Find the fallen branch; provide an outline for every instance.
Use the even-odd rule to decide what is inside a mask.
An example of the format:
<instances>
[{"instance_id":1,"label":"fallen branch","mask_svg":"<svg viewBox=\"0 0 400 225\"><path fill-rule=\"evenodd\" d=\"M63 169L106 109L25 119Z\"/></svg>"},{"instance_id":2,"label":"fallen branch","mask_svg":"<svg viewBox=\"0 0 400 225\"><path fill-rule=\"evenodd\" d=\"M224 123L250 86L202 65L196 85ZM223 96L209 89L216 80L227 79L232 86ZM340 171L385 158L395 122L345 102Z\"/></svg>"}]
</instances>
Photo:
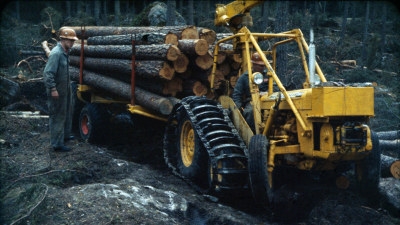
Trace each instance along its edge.
<instances>
[{"instance_id":1,"label":"fallen branch","mask_svg":"<svg viewBox=\"0 0 400 225\"><path fill-rule=\"evenodd\" d=\"M398 74L394 72L391 72L378 69L374 69L373 72L376 72L382 74L388 74L392 76L397 76Z\"/></svg>"},{"instance_id":2,"label":"fallen branch","mask_svg":"<svg viewBox=\"0 0 400 225\"><path fill-rule=\"evenodd\" d=\"M52 20L50 13L46 10L45 11L46 13L49 17L49 19L51 27L51 31L54 35L55 31Z\"/></svg>"},{"instance_id":3,"label":"fallen branch","mask_svg":"<svg viewBox=\"0 0 400 225\"><path fill-rule=\"evenodd\" d=\"M356 60L343 60L339 61L330 61L331 64L334 64L344 68L355 69L356 67Z\"/></svg>"},{"instance_id":4,"label":"fallen branch","mask_svg":"<svg viewBox=\"0 0 400 225\"><path fill-rule=\"evenodd\" d=\"M24 179L36 177L46 175L51 173L62 172L62 173L67 172L75 172L84 174L88 176L90 176L92 175L81 171L76 170L64 169L62 170L51 170L43 173L31 175L21 177L11 182L11 183L7 188L11 187L13 184L19 181Z\"/></svg>"},{"instance_id":5,"label":"fallen branch","mask_svg":"<svg viewBox=\"0 0 400 225\"><path fill-rule=\"evenodd\" d=\"M44 53L40 51L28 50L20 50L19 53L19 55L26 55L24 56L31 55L44 55Z\"/></svg>"},{"instance_id":6,"label":"fallen branch","mask_svg":"<svg viewBox=\"0 0 400 225\"><path fill-rule=\"evenodd\" d=\"M41 44L43 49L44 50L47 57L48 57L51 51L48 46L48 42L47 41L43 41Z\"/></svg>"},{"instance_id":7,"label":"fallen branch","mask_svg":"<svg viewBox=\"0 0 400 225\"><path fill-rule=\"evenodd\" d=\"M29 63L30 62L28 62L24 59L20 61L19 61L17 65L15 66L18 67L23 63L25 63L27 66L30 72L32 73L33 71Z\"/></svg>"},{"instance_id":8,"label":"fallen branch","mask_svg":"<svg viewBox=\"0 0 400 225\"><path fill-rule=\"evenodd\" d=\"M42 183L40 184L45 186L45 190L44 193L39 200L26 214L14 221L9 224L12 225L17 223L23 219L29 216L33 211L35 209L41 204L47 195L48 190L48 186Z\"/></svg>"}]
</instances>

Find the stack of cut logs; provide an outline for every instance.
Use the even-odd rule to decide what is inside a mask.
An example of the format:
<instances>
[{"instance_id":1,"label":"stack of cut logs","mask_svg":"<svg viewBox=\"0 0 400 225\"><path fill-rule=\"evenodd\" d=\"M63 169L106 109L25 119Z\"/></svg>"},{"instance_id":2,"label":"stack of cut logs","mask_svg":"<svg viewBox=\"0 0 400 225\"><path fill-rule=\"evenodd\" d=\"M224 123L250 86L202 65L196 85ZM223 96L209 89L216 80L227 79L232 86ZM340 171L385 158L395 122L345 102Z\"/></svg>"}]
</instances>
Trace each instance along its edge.
<instances>
[{"instance_id":1,"label":"stack of cut logs","mask_svg":"<svg viewBox=\"0 0 400 225\"><path fill-rule=\"evenodd\" d=\"M174 104L177 99L192 95L213 97L210 88L211 69L213 64L213 49L218 36L213 30L191 26L145 27L106 27L96 26L94 27L72 27L76 32L79 39L84 40L83 83L127 100L131 99L131 80L132 60L135 59L135 99L138 104L165 114L169 114L173 107L166 107L160 110L160 103L168 100ZM221 83L235 83L238 70L240 66L240 58L234 55L232 45L224 45L219 47L226 51L219 54L215 78L214 87L219 89ZM80 64L81 44L78 40L70 51L70 73L73 80L78 81ZM132 40L134 41L136 47L132 50Z\"/></svg>"}]
</instances>

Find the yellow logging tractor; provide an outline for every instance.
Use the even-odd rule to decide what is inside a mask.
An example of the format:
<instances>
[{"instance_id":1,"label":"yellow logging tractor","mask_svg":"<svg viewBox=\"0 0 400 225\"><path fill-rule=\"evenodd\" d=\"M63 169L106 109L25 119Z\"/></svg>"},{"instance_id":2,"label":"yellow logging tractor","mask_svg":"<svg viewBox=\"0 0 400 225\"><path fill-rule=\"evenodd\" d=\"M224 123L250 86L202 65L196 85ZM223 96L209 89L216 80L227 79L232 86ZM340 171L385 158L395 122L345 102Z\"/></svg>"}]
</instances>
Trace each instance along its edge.
<instances>
[{"instance_id":1,"label":"yellow logging tractor","mask_svg":"<svg viewBox=\"0 0 400 225\"><path fill-rule=\"evenodd\" d=\"M346 84L327 81L315 58L314 43L307 44L302 32L298 29L277 33L252 33L247 26L252 20L248 10L264 1L235 1L226 5L217 5L215 20L215 24L229 27L234 35L219 40L215 46L212 74L214 79L218 57L222 51L229 51L241 59L241 68L238 76L247 70L254 118L254 127L250 127L241 111L231 98L231 93L226 92L215 99L194 96L183 98L170 115L166 129L164 141L164 153L167 165L177 174L189 180L205 190L217 193L229 193L233 191L249 189L257 202L267 205L272 198L280 176L276 172L281 168L288 168L306 171L336 171L343 164L349 164L355 171L357 182L361 191L366 193L377 192L380 175L380 154L379 141L368 125L369 119L374 116L374 89L371 84ZM285 45L291 45L291 53L299 59L296 70L304 75L302 89L287 91L280 79L281 74L276 74L277 60L277 48ZM263 81L261 73L252 73L251 54L258 52L265 65L268 78L268 91L261 96L258 85ZM336 181L339 186L348 187L348 180L340 178ZM220 47L225 43L233 44L233 50L221 50ZM211 80L211 91L215 89Z\"/></svg>"},{"instance_id":2,"label":"yellow logging tractor","mask_svg":"<svg viewBox=\"0 0 400 225\"><path fill-rule=\"evenodd\" d=\"M137 114L166 122L163 143L165 162L175 174L194 184L204 192L216 194L223 194L235 192L251 193L257 202L266 205L272 200L274 190L278 188L279 179L285 175L280 172L305 171L331 171L340 173L343 168L353 168L361 191L366 192L377 192L380 175L380 154L379 141L368 125L370 118L374 116L374 89L371 84L346 84L328 81L315 59L315 48L312 42L308 45L301 31L296 29L278 33L253 33L247 28L252 22L249 10L264 1L235 1L226 5L216 5L215 25L229 27L233 34L220 40L216 44L213 54L214 62L211 73L210 89L213 97L197 96L188 96L183 98L173 106L172 112L166 115L158 114L139 105L128 104L128 113ZM252 120L252 126L244 117L241 109L234 102L229 88L220 88L232 86L229 82L216 88L215 83L218 60L222 53L235 57L240 66L237 78L247 72ZM287 77L291 74L277 74L277 49L283 46L289 46L291 56L299 61L287 64L294 67L287 70L302 76L301 89L287 90L281 81L282 77ZM83 139L90 139L104 131L103 124L98 119L103 111L99 104L89 104L83 108L80 117L80 129ZM84 84L80 81L77 92L80 99L84 99L90 103L109 103L113 101L103 95L93 87ZM265 74L253 71L251 56L258 52L259 60L265 64ZM261 94L259 90L265 76L268 78L266 90ZM343 187L348 186L348 179L338 179L338 184ZM228 43L232 48L221 48Z\"/></svg>"}]
</instances>

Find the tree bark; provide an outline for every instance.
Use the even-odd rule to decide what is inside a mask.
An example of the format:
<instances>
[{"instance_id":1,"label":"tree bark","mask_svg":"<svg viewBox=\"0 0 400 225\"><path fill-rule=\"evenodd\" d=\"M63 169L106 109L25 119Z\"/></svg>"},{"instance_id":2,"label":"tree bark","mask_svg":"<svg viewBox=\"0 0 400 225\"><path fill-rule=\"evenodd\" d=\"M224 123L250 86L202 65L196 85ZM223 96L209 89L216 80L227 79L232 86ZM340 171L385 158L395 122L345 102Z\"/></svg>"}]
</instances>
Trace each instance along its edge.
<instances>
[{"instance_id":1,"label":"tree bark","mask_svg":"<svg viewBox=\"0 0 400 225\"><path fill-rule=\"evenodd\" d=\"M233 33L217 33L216 36L216 41L218 41L225 38L229 37L233 35Z\"/></svg>"},{"instance_id":2,"label":"tree bark","mask_svg":"<svg viewBox=\"0 0 400 225\"><path fill-rule=\"evenodd\" d=\"M97 36L116 35L132 34L149 33L164 33L166 34L170 32L179 35L179 39L199 39L196 27L190 26L168 26L158 27L154 26L144 27L124 27L102 26L90 26L84 27L84 35L82 35L82 27L78 26L71 26L72 29L74 29L79 39L86 39L89 37Z\"/></svg>"},{"instance_id":3,"label":"tree bark","mask_svg":"<svg viewBox=\"0 0 400 225\"><path fill-rule=\"evenodd\" d=\"M132 40L135 40L135 44L139 45L160 44L164 44L166 35L165 33L140 33L136 34L114 35L101 36L97 36L89 37L87 40L87 44L90 45L130 45L132 44Z\"/></svg>"},{"instance_id":4,"label":"tree bark","mask_svg":"<svg viewBox=\"0 0 400 225\"><path fill-rule=\"evenodd\" d=\"M400 155L400 139L397 139L393 140L379 140L379 144L382 152L392 152L396 153Z\"/></svg>"},{"instance_id":5,"label":"tree bark","mask_svg":"<svg viewBox=\"0 0 400 225\"><path fill-rule=\"evenodd\" d=\"M181 53L179 49L176 46L167 44L155 44L153 45L139 45L135 47L135 58L139 60L164 60L175 61ZM86 57L109 58L132 59L132 46L126 45L99 45L91 46L89 45L84 47L84 56ZM81 48L80 45L75 45L71 48L70 55L79 56Z\"/></svg>"},{"instance_id":6,"label":"tree bark","mask_svg":"<svg viewBox=\"0 0 400 225\"><path fill-rule=\"evenodd\" d=\"M131 88L130 84L96 73L84 70L83 81L84 83L93 87L104 91L120 97L127 100L131 100ZM155 94L145 90L139 87L135 87L135 99L138 104L146 108L162 114L167 115L171 113L173 105L169 99ZM79 69L75 67L70 66L70 71L71 79L75 81L79 81Z\"/></svg>"},{"instance_id":7,"label":"tree bark","mask_svg":"<svg viewBox=\"0 0 400 225\"><path fill-rule=\"evenodd\" d=\"M232 51L233 53L233 46L232 44L224 43L220 43L219 46L219 50L222 51Z\"/></svg>"},{"instance_id":8,"label":"tree bark","mask_svg":"<svg viewBox=\"0 0 400 225\"><path fill-rule=\"evenodd\" d=\"M43 53L43 51L27 50L19 50L18 54L22 56L42 56L46 55L48 58L47 52Z\"/></svg>"},{"instance_id":9,"label":"tree bark","mask_svg":"<svg viewBox=\"0 0 400 225\"><path fill-rule=\"evenodd\" d=\"M145 79L138 77L137 77L135 81L137 87L143 88L143 89L151 92L156 94L163 95L163 93L164 85L162 81L158 80L155 83L153 79Z\"/></svg>"},{"instance_id":10,"label":"tree bark","mask_svg":"<svg viewBox=\"0 0 400 225\"><path fill-rule=\"evenodd\" d=\"M177 95L177 93L182 91L182 79L177 77L173 77L175 78L171 80L162 80L146 79L140 78L136 79L136 85L150 92L164 96L173 96L173 97Z\"/></svg>"},{"instance_id":11,"label":"tree bark","mask_svg":"<svg viewBox=\"0 0 400 225\"><path fill-rule=\"evenodd\" d=\"M180 78L168 80L158 74L148 71L148 67L142 68L142 65L150 64L154 65L154 61L146 61L144 64L142 60L141 62L137 62L136 71L136 84L140 87L157 94L164 95L168 95L175 96L177 92L182 90ZM84 67L85 70L93 72L115 79L128 83L131 83L131 60L117 59L89 58L85 58ZM79 57L75 56L70 56L70 65L79 68ZM158 64L162 65L162 62ZM151 68L154 66L150 66Z\"/></svg>"},{"instance_id":12,"label":"tree bark","mask_svg":"<svg viewBox=\"0 0 400 225\"><path fill-rule=\"evenodd\" d=\"M392 131L386 131L376 132L377 135L380 140L389 140L400 139L400 130L396 130Z\"/></svg>"},{"instance_id":13,"label":"tree bark","mask_svg":"<svg viewBox=\"0 0 400 225\"><path fill-rule=\"evenodd\" d=\"M85 57L84 62L84 69L89 70L116 78L125 81L130 79L132 66L132 60L120 59L96 58ZM165 79L170 80L174 77L174 69L169 64L164 61L148 60L137 60L135 65L135 69L136 75L145 78L161 78ZM70 56L70 64L76 67L80 67L80 58L77 56Z\"/></svg>"},{"instance_id":14,"label":"tree bark","mask_svg":"<svg viewBox=\"0 0 400 225\"><path fill-rule=\"evenodd\" d=\"M178 40L178 48L184 53L191 56L198 55L200 56L203 55L207 54L208 50L208 45L206 40L200 39L185 39L183 40Z\"/></svg>"},{"instance_id":15,"label":"tree bark","mask_svg":"<svg viewBox=\"0 0 400 225\"><path fill-rule=\"evenodd\" d=\"M174 68L168 63L164 61L136 61L135 68L136 73L145 77L150 77L155 75L156 74L160 77L169 80L173 79L175 72Z\"/></svg>"},{"instance_id":16,"label":"tree bark","mask_svg":"<svg viewBox=\"0 0 400 225\"><path fill-rule=\"evenodd\" d=\"M114 59L98 58L94 58L86 57L84 61L84 66L82 67L86 70L101 74L125 82L130 83L131 79L131 60L123 59ZM80 56L70 56L70 66L80 67ZM151 77L159 77L155 75ZM141 75L136 75L139 76Z\"/></svg>"}]
</instances>

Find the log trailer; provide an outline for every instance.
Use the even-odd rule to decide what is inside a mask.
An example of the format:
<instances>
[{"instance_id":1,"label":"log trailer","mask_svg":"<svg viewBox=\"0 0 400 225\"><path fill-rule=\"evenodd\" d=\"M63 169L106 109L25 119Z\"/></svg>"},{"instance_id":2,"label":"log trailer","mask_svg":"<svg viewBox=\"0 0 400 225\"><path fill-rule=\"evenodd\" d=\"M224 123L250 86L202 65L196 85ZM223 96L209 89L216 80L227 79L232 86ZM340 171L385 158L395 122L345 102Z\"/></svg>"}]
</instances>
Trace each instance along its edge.
<instances>
[{"instance_id":1,"label":"log trailer","mask_svg":"<svg viewBox=\"0 0 400 225\"><path fill-rule=\"evenodd\" d=\"M217 4L215 19L216 25L229 27L234 35L218 40L214 50L214 64L210 73L213 80L216 71L218 56L224 51L241 59L241 66L237 76L248 70L255 126L254 132L249 126L227 91L216 89L211 79L209 90L214 93L213 98L202 96L188 96L176 101L170 113L165 115L135 103L133 96L131 102L121 101L130 113L153 118L166 123L163 143L165 162L175 174L194 184L206 193L223 194L235 192L250 191L257 202L267 206L273 199L274 192L279 186L279 181L285 171L301 170L306 171L339 171L343 164L352 165L346 169L354 169L360 190L366 193L377 192L380 175L381 154L377 137L368 125L369 119L374 116L374 88L370 84L353 85L327 81L321 69L313 56L313 43L307 44L301 31L297 29L279 33L252 33L246 25L251 25L250 9L264 1L235 1L226 5ZM81 65L80 82L77 88L77 96L86 103L80 115L80 130L82 138L86 140L102 133L97 129L104 129L104 124L98 122L101 115L96 105L111 105L119 101L114 98L83 82ZM303 89L287 90L280 80L280 74L276 74L277 58L277 49L284 45L291 45L291 54L297 54L298 61L296 69L304 75ZM267 94L261 96L258 87L261 73L252 73L250 55L257 51L266 65L269 88ZM225 42L234 45L232 50L219 49ZM338 179L338 185L346 187L349 180ZM135 96L135 87L132 81L131 94ZM296 47L297 53L292 51Z\"/></svg>"}]
</instances>

